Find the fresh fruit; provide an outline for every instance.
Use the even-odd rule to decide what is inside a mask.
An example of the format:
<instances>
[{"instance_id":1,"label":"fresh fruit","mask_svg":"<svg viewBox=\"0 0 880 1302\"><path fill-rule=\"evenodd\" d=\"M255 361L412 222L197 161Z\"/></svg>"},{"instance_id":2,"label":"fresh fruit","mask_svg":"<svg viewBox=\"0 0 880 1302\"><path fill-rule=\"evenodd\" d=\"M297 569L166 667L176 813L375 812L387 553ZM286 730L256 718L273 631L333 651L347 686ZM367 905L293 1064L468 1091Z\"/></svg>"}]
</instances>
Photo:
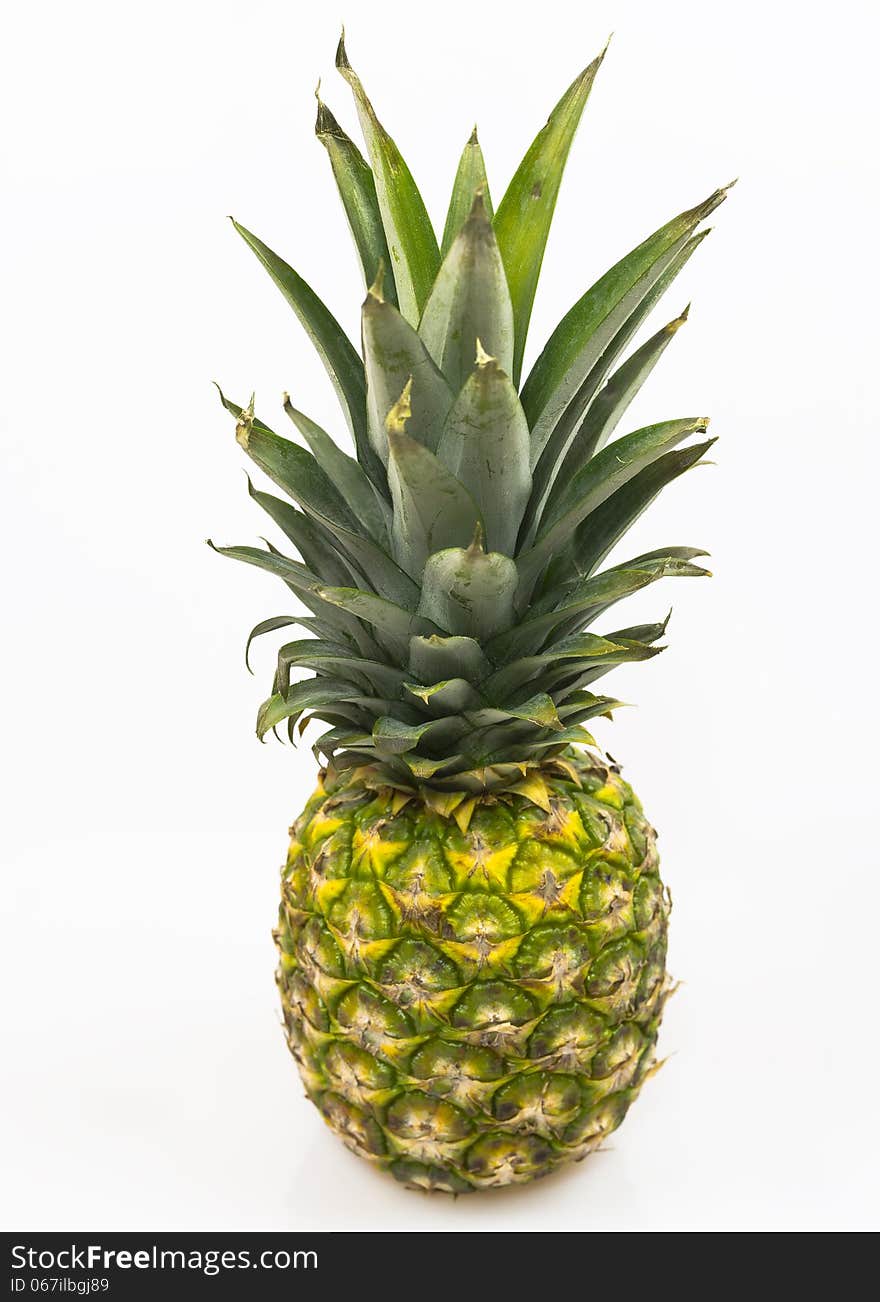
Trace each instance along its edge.
<instances>
[{"instance_id":1,"label":"fresh fruit","mask_svg":"<svg viewBox=\"0 0 880 1302\"><path fill-rule=\"evenodd\" d=\"M655 836L635 795L583 726L620 704L593 687L616 664L653 658L667 621L596 633L592 627L616 602L663 577L704 575L698 548L669 546L599 568L661 488L701 460L710 445L703 416L669 420L614 438L618 422L687 315L679 315L621 361L633 335L707 233L700 225L726 196L722 189L661 227L587 290L557 326L520 389L525 340L542 257L569 147L602 57L575 79L526 154L494 215L476 132L465 145L439 247L412 175L373 109L340 41L336 64L354 92L369 163L320 101L316 132L328 152L368 287L362 313L362 358L306 281L244 227L235 225L300 318L330 374L354 441L353 458L285 397L284 408L302 442L284 438L224 396L240 445L285 496L250 485L251 494L300 556L294 560L272 546L216 549L282 578L305 613L285 613L259 623L248 640L296 625L310 635L281 646L271 695L258 710L259 737L284 724L291 739L313 718L330 726L312 747L324 763L316 791L295 823L282 884L278 975L288 1039L309 1096L348 1145L410 1185L456 1192L532 1179L596 1147L617 1127L650 1071L668 983L665 967L668 898L659 878Z\"/></svg>"}]
</instances>

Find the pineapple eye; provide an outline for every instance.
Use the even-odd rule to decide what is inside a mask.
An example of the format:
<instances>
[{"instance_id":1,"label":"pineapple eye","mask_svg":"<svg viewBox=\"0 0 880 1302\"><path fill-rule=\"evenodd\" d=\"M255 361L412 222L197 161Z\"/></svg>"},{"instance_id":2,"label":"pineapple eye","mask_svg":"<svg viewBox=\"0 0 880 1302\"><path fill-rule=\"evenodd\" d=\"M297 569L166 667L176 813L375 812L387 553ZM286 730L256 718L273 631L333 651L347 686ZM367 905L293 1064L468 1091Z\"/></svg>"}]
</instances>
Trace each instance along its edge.
<instances>
[{"instance_id":1,"label":"pineapple eye","mask_svg":"<svg viewBox=\"0 0 880 1302\"><path fill-rule=\"evenodd\" d=\"M398 943L388 958L382 964L378 972L379 983L397 990L400 1002L412 1002L419 994L457 988L462 984L462 977L456 965L426 942L404 939Z\"/></svg>"},{"instance_id":2,"label":"pineapple eye","mask_svg":"<svg viewBox=\"0 0 880 1302\"><path fill-rule=\"evenodd\" d=\"M455 1007L452 1016L453 1025L462 1028L471 1028L476 1031L506 1026L519 1027L528 1022L535 1014L536 1006L531 997L511 982L474 982Z\"/></svg>"}]
</instances>

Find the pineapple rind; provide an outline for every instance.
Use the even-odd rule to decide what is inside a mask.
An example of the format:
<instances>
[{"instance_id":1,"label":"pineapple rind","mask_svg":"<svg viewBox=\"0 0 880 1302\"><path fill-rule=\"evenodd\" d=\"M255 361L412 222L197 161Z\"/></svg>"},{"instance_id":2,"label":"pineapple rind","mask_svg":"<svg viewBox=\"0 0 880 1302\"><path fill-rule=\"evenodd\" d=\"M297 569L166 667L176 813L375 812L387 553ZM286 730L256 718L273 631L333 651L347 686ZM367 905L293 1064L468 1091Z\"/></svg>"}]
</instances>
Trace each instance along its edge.
<instances>
[{"instance_id":1,"label":"pineapple rind","mask_svg":"<svg viewBox=\"0 0 880 1302\"><path fill-rule=\"evenodd\" d=\"M587 752L568 756L575 782L555 768L543 774L549 795L549 813L519 793L497 792L478 797L466 830L415 795L402 804L399 791L366 785L362 775L324 776L295 825L282 878L278 979L288 1042L309 1096L348 1147L412 1187L457 1192L530 1181L599 1147L622 1120L651 1068L668 985L665 964L669 900L660 878L655 834L631 788L613 767Z\"/></svg>"}]
</instances>

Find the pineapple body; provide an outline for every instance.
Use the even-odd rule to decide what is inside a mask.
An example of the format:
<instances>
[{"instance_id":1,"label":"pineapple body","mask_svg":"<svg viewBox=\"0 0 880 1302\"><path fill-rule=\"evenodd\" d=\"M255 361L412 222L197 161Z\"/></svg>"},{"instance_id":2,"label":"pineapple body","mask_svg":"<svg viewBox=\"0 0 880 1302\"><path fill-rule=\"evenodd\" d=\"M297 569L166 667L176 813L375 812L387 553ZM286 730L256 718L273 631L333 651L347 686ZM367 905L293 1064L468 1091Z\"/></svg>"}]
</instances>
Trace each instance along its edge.
<instances>
[{"instance_id":1,"label":"pineapple body","mask_svg":"<svg viewBox=\"0 0 880 1302\"><path fill-rule=\"evenodd\" d=\"M544 773L544 808L519 793L488 794L467 803L467 816L457 819L390 788L366 786L356 775L320 785L294 826L281 891L278 980L288 1041L310 1098L349 1147L411 1186L455 1192L530 1181L595 1149L620 1124L651 1067L667 986L665 963L669 902L660 878L655 836L629 784L592 754L570 755L569 773Z\"/></svg>"}]
</instances>

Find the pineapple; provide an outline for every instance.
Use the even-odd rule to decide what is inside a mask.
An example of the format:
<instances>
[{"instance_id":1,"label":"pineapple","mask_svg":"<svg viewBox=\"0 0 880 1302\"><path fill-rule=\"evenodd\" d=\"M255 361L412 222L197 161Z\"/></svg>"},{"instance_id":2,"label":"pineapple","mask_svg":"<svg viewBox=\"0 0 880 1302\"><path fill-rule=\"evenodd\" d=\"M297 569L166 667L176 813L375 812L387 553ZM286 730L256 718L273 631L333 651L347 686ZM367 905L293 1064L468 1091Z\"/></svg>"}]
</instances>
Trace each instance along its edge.
<instances>
[{"instance_id":1,"label":"pineapple","mask_svg":"<svg viewBox=\"0 0 880 1302\"><path fill-rule=\"evenodd\" d=\"M235 418L237 442L284 496L250 485L250 493L299 555L247 546L215 549L279 577L305 612L277 615L256 626L249 639L294 626L308 634L281 646L271 694L258 711L258 735L284 727L292 742L311 719L329 725L312 746L321 766L317 789L294 824L281 892L278 977L287 1039L309 1097L348 1146L411 1187L458 1192L532 1180L597 1148L620 1123L655 1064L655 1044L669 984L665 966L669 899L659 876L655 834L630 787L584 726L620 704L593 688L614 665L655 657L667 622L593 631L615 602L666 576L704 576L700 549L671 545L601 568L626 531L663 487L701 460L711 444L703 416L667 420L615 438L619 420L687 316L683 312L621 361L633 335L707 233L701 224L726 196L724 188L671 220L613 266L565 315L521 384L526 333L561 174L602 54L571 84L530 147L495 211L476 131L465 144L439 246L414 178L372 106L340 42L335 63L354 93L367 159L319 98L316 131L327 152L363 270L362 357L306 281L254 235L235 223L312 338L338 394L357 454L352 458L286 396L283 407L301 441L278 435L248 407L220 398Z\"/></svg>"}]
</instances>

